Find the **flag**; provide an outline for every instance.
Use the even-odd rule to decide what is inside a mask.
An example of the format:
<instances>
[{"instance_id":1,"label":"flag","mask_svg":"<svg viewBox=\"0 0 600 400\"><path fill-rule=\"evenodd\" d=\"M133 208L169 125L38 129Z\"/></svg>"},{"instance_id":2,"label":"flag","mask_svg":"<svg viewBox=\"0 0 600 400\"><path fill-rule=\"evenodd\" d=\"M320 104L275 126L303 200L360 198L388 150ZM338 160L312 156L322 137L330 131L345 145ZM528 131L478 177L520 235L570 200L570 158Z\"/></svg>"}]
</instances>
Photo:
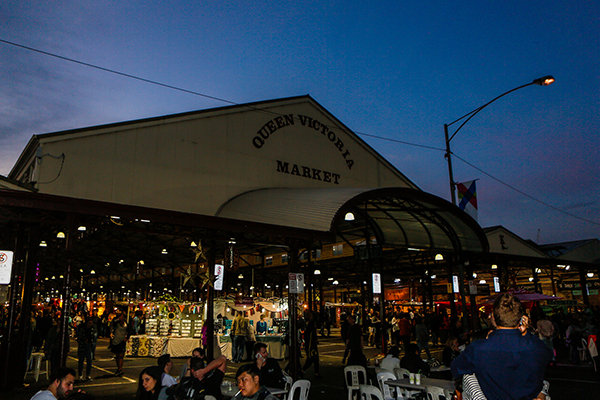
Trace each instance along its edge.
<instances>
[{"instance_id":1,"label":"flag","mask_svg":"<svg viewBox=\"0 0 600 400\"><path fill-rule=\"evenodd\" d=\"M477 204L476 180L462 183L457 183L458 196L459 200L459 208L463 210L468 214L474 219L477 220L478 205Z\"/></svg>"}]
</instances>

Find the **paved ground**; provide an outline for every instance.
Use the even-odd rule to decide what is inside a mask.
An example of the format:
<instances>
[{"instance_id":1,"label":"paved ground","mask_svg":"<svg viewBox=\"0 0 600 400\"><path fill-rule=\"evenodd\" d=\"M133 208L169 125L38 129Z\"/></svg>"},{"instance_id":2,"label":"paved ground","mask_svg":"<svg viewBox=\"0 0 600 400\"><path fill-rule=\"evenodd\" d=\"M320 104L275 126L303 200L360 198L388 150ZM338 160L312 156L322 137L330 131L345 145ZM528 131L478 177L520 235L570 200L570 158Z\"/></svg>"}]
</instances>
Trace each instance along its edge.
<instances>
[{"instance_id":1,"label":"paved ground","mask_svg":"<svg viewBox=\"0 0 600 400\"><path fill-rule=\"evenodd\" d=\"M156 364L156 358L126 358L124 366L125 375L121 377L113 377L116 368L112 355L107 349L107 339L100 339L97 348L97 356L93 366L92 374L93 380L86 382L77 382L75 386L84 390L99 400L127 400L134 399L137 386L137 381L139 374L144 367ZM341 360L343 353L343 346L339 338L339 332L333 331L331 338L321 338L319 347L322 379L314 379L314 373L311 367L304 377L312 382L309 396L311 400L347 399L347 395L343 377L343 367ZM590 364L574 366L569 364L559 362L557 366L549 368L545 377L550 383L550 389L553 400L568 399L600 399L600 388L598 376ZM47 387L48 381L43 377L36 383L31 375L27 375L26 386L6 393L0 393L0 399L27 400L39 390ZM237 369L241 364L228 363L226 379L233 381ZM181 369L184 359L174 359L174 375ZM369 346L365 351L368 358L374 357L379 351ZM69 356L68 366L77 370L77 361ZM441 358L441 347L433 349L433 355ZM282 361L282 366L286 364Z\"/></svg>"}]
</instances>

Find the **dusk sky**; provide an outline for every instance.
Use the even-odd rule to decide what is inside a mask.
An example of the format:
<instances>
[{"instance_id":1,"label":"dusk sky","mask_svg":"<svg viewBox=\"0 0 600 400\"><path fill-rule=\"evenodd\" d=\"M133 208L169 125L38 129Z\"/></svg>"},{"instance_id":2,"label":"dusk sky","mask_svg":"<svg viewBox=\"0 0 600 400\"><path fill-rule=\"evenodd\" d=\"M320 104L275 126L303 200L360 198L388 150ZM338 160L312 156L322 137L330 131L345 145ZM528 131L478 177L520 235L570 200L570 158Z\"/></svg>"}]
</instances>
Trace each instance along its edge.
<instances>
[{"instance_id":1,"label":"dusk sky","mask_svg":"<svg viewBox=\"0 0 600 400\"><path fill-rule=\"evenodd\" d=\"M451 142L455 181L478 180L479 223L483 227L502 225L523 238L543 244L600 237L600 3L591 0L567 1L326 1L157 1L53 1L5 0L0 3L0 115L0 175L7 175L32 135L223 106L309 94L425 191L450 200L443 126L509 90L548 74L557 79L551 86L530 86L509 94L486 108L465 125ZM6 41L115 71L218 98L224 102L147 83L20 48Z\"/></svg>"}]
</instances>

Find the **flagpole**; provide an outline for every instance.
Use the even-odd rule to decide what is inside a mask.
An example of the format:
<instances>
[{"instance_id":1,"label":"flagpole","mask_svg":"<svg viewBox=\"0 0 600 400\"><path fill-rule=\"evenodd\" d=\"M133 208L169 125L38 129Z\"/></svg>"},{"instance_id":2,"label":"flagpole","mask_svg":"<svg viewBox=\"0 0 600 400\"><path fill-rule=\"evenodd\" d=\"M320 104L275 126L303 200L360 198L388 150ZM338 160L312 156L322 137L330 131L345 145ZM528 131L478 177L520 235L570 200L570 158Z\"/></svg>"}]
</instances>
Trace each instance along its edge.
<instances>
[{"instance_id":1,"label":"flagpole","mask_svg":"<svg viewBox=\"0 0 600 400\"><path fill-rule=\"evenodd\" d=\"M446 145L446 149L445 158L447 159L449 174L449 179L452 204L456 205L455 186L452 167L451 158L450 142L467 122L483 109L497 100L506 95L522 88L534 85L547 86L553 83L556 80L551 76L545 76L535 80L530 83L519 86L503 93L490 101L466 114L454 121L448 124L444 124L444 128ZM466 119L454 132L451 136L449 136L448 127L464 119Z\"/></svg>"}]
</instances>

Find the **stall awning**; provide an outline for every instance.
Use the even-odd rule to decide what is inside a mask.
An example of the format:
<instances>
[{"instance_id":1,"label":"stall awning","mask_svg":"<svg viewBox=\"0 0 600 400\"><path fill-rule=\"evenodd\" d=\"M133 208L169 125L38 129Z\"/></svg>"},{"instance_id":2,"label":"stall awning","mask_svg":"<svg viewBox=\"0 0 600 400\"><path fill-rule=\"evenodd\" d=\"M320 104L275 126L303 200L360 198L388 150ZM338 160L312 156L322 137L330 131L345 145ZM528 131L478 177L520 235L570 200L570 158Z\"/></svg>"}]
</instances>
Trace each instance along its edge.
<instances>
[{"instance_id":1,"label":"stall awning","mask_svg":"<svg viewBox=\"0 0 600 400\"><path fill-rule=\"evenodd\" d=\"M415 189L405 188L275 188L247 192L233 198L223 205L217 213L219 217L320 231L329 231L347 240L376 237L377 244L426 250L487 252L489 248L486 236L476 221L454 205L438 197ZM354 219L350 220L345 216L351 212Z\"/></svg>"}]
</instances>

